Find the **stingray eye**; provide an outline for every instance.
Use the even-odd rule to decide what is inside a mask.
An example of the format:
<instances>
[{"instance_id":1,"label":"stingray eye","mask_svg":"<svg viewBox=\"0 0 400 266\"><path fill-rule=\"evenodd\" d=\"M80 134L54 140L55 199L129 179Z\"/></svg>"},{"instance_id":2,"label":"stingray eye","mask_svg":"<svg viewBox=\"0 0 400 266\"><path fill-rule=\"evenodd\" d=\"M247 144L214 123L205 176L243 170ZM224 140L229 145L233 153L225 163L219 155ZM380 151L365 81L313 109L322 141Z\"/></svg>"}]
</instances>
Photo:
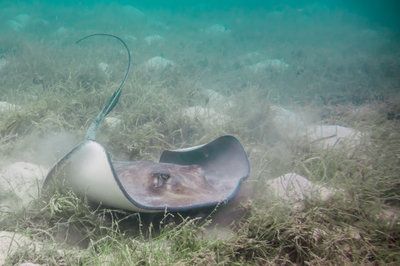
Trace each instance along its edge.
<instances>
[{"instance_id":1,"label":"stingray eye","mask_svg":"<svg viewBox=\"0 0 400 266\"><path fill-rule=\"evenodd\" d=\"M160 187L164 185L168 180L170 178L170 174L168 173L153 173L152 175L154 179L154 186L156 187Z\"/></svg>"}]
</instances>

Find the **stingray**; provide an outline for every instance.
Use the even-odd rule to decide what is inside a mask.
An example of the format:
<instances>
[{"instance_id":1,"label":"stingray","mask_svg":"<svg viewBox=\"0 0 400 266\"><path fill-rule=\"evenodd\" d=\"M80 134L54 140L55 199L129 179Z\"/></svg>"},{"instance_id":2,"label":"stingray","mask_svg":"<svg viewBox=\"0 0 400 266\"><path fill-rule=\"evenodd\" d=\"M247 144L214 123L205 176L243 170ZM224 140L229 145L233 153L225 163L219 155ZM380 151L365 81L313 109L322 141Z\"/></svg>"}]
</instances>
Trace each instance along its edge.
<instances>
[{"instance_id":1,"label":"stingray","mask_svg":"<svg viewBox=\"0 0 400 266\"><path fill-rule=\"evenodd\" d=\"M78 195L105 206L138 212L162 212L169 211L174 212L187 211L202 208L209 208L229 202L238 192L242 181L249 176L250 168L248 157L239 141L233 136L228 135L222 136L206 144L182 149L162 151L159 162L147 161L122 161L114 160L104 147L96 139L96 134L105 118L117 104L130 70L131 62L131 54L127 45L121 38L110 34L99 33L86 36L76 42L78 43L93 36L106 36L118 40L126 49L128 57L128 62L125 74L119 86L90 125L83 141L59 160L49 172L44 183L44 190L50 192L60 189L62 191L71 190Z\"/></svg>"}]
</instances>

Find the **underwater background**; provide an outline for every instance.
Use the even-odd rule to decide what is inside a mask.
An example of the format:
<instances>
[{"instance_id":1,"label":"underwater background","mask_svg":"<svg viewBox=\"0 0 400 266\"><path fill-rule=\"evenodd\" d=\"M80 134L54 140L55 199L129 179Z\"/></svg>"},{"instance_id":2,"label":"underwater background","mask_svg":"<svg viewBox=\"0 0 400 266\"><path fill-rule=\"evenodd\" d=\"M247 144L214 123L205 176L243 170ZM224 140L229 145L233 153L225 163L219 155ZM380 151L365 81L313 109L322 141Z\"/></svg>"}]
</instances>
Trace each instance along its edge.
<instances>
[{"instance_id":1,"label":"underwater background","mask_svg":"<svg viewBox=\"0 0 400 266\"><path fill-rule=\"evenodd\" d=\"M17 264L26 261L52 265L98 264L111 257L110 264L182 265L189 264L338 264L400 263L400 1L392 0L231 0L197 1L193 0L83 1L22 1L0 0L0 240L3 231L20 233L36 241L49 241L57 245L40 249L17 250L13 255L0 245L0 264ZM98 140L114 158L122 160L158 160L162 150L182 148L206 143L222 135L234 135L241 141L250 159L252 173L245 185L245 198L219 215L225 217L238 217L229 209L244 210L245 214L230 227L218 228L217 236L206 226L187 220L178 226L146 229L139 218L123 229L116 225L118 216L110 220L89 208L84 201L72 195L54 197L49 203L39 197L41 184L49 169L70 150L82 141L91 122L120 83L126 70L127 58L125 48L114 39L98 36L76 43L80 38L95 33L114 34L127 43L132 55L131 69L118 104L108 116L99 131ZM275 187L289 172L304 177L301 182L310 182L330 191L328 200L301 197L301 207L291 199L271 195L280 189ZM64 253L56 251L65 244Z\"/></svg>"}]
</instances>

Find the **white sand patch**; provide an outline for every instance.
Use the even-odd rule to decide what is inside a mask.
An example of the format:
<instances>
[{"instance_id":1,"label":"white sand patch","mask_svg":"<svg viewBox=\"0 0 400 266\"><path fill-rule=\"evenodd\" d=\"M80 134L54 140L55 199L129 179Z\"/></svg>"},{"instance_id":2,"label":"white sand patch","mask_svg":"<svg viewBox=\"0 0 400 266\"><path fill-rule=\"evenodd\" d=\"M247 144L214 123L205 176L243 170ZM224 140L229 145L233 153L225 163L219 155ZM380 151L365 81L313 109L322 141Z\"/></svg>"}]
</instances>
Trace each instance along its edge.
<instances>
[{"instance_id":1,"label":"white sand patch","mask_svg":"<svg viewBox=\"0 0 400 266\"><path fill-rule=\"evenodd\" d=\"M157 57L154 57L145 62L144 66L146 70L155 71L160 71L166 69L170 67L175 66L175 63L172 61L159 56L155 56Z\"/></svg>"},{"instance_id":2,"label":"white sand patch","mask_svg":"<svg viewBox=\"0 0 400 266\"><path fill-rule=\"evenodd\" d=\"M145 41L147 45L151 45L160 43L164 41L164 38L162 36L158 35L149 35L144 38L144 42Z\"/></svg>"},{"instance_id":3,"label":"white sand patch","mask_svg":"<svg viewBox=\"0 0 400 266\"><path fill-rule=\"evenodd\" d=\"M5 231L0 231L0 265L4 265L5 262L8 256L9 256L18 250L18 249L23 248L25 249L28 248L38 249L42 246L38 243L33 241L27 237L23 235L17 233Z\"/></svg>"},{"instance_id":4,"label":"white sand patch","mask_svg":"<svg viewBox=\"0 0 400 266\"><path fill-rule=\"evenodd\" d=\"M222 126L226 124L230 119L227 115L218 112L212 108L206 108L199 106L191 106L193 107L184 108L182 111L184 116L201 123L205 126L209 127Z\"/></svg>"},{"instance_id":5,"label":"white sand patch","mask_svg":"<svg viewBox=\"0 0 400 266\"><path fill-rule=\"evenodd\" d=\"M232 31L225 26L220 24L215 24L213 25L208 27L203 30L206 33L212 35L223 35L228 34Z\"/></svg>"},{"instance_id":6,"label":"white sand patch","mask_svg":"<svg viewBox=\"0 0 400 266\"><path fill-rule=\"evenodd\" d=\"M3 195L12 195L16 197L19 205L25 206L34 199L39 196L39 190L46 175L48 171L44 167L30 163L24 162L16 162L6 167L0 171L0 190ZM13 199L9 199L0 203L4 207L13 208L17 207Z\"/></svg>"},{"instance_id":7,"label":"white sand patch","mask_svg":"<svg viewBox=\"0 0 400 266\"><path fill-rule=\"evenodd\" d=\"M312 125L308 126L305 132L305 136L309 142L316 145L321 148L325 149L337 147L345 144L346 146L353 147L359 145L361 141L362 133L358 131L351 128L335 125Z\"/></svg>"},{"instance_id":8,"label":"white sand patch","mask_svg":"<svg viewBox=\"0 0 400 266\"><path fill-rule=\"evenodd\" d=\"M266 181L271 193L278 199L289 204L293 204L293 209L302 209L303 205L302 203L305 199L310 198L316 198L325 201L329 200L333 196L334 192L333 190L318 184L315 184L306 178L295 173L289 173L271 180Z\"/></svg>"}]
</instances>

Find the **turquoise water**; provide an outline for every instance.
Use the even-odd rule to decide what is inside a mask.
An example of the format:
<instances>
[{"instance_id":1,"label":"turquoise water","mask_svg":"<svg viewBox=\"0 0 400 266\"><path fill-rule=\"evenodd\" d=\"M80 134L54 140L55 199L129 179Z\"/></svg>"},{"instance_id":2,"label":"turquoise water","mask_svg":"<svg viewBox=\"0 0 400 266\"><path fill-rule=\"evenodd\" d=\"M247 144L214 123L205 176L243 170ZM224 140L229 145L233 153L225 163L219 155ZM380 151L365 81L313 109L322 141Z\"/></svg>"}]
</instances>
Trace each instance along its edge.
<instances>
[{"instance_id":1,"label":"turquoise water","mask_svg":"<svg viewBox=\"0 0 400 266\"><path fill-rule=\"evenodd\" d=\"M349 101L357 104L373 99L380 99L398 90L400 82L399 49L400 2L395 0L343 1L230 1L226 0L214 1L143 1L61 1L1 1L0 6L0 56L11 62L14 55L21 60L27 46L31 46L30 60L39 62L43 55L52 51L51 56L61 72L66 59L71 64L71 50L75 40L88 34L100 32L118 35L126 41L133 54L135 70L140 70L147 60L154 57L167 59L179 68L179 75L196 78L199 89L209 88L228 95L245 90L250 87L257 87L266 92L273 101L310 101L323 103ZM103 53L104 57L92 55L100 60L97 64L105 62L110 71L123 72L116 65L121 64L125 58L116 56L111 48ZM36 69L40 76L56 76L54 66L47 69ZM96 45L106 48L109 42L97 40L92 42L94 52ZM10 81L2 74L2 83L15 86L15 80ZM36 79L25 72L22 84L28 79Z\"/></svg>"}]
</instances>

